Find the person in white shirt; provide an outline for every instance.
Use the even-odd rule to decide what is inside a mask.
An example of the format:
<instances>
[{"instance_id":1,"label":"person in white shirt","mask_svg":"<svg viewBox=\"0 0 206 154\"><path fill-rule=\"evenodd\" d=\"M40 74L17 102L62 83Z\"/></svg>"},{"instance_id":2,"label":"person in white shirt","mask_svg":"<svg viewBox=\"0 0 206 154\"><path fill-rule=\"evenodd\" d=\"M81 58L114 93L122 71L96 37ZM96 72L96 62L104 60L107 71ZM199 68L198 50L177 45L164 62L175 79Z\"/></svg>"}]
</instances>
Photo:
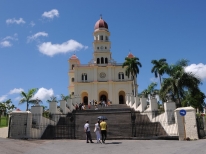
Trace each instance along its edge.
<instances>
[{"instance_id":1,"label":"person in white shirt","mask_svg":"<svg viewBox=\"0 0 206 154\"><path fill-rule=\"evenodd\" d=\"M92 140L92 139L90 131L89 121L87 120L84 126L84 131L86 134L86 142L87 140L86 144L87 142L88 144L90 139L90 143L94 143Z\"/></svg>"},{"instance_id":2,"label":"person in white shirt","mask_svg":"<svg viewBox=\"0 0 206 154\"><path fill-rule=\"evenodd\" d=\"M100 128L99 119L95 125L94 131L96 134L97 143L101 143L100 130Z\"/></svg>"}]
</instances>

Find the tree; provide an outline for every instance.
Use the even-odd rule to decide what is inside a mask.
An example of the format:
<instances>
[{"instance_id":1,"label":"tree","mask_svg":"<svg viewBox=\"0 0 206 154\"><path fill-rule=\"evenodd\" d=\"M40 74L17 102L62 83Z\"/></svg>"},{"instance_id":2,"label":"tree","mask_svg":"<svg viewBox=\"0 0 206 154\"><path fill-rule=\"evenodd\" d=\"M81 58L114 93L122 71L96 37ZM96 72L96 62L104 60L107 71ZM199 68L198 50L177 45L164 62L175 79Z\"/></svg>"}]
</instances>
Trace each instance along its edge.
<instances>
[{"instance_id":1,"label":"tree","mask_svg":"<svg viewBox=\"0 0 206 154\"><path fill-rule=\"evenodd\" d=\"M66 95L66 96L62 94L61 95L61 99L66 101L66 103L68 99L71 99L71 95Z\"/></svg>"},{"instance_id":2,"label":"tree","mask_svg":"<svg viewBox=\"0 0 206 154\"><path fill-rule=\"evenodd\" d=\"M162 83L161 79L162 81L161 77L166 71L168 67L168 65L166 61L166 59L160 59L159 61L157 60L153 60L150 62L154 65L151 71L153 73L154 73L156 78L159 77L160 83L160 88Z\"/></svg>"},{"instance_id":3,"label":"tree","mask_svg":"<svg viewBox=\"0 0 206 154\"><path fill-rule=\"evenodd\" d=\"M159 94L159 90L155 89L155 88L157 85L157 83L153 82L146 88L148 89L146 89L141 92L141 95L147 98L148 98L150 94L150 98L152 95L152 97L158 95Z\"/></svg>"},{"instance_id":4,"label":"tree","mask_svg":"<svg viewBox=\"0 0 206 154\"><path fill-rule=\"evenodd\" d=\"M26 109L28 112L29 104L35 104L36 102L35 98L34 100L33 97L35 93L36 93L38 89L37 88L33 88L33 89L28 90L28 92L26 93L23 91L22 90L20 94L22 98L21 99L19 102L19 104L22 104L26 102L27 104L27 108Z\"/></svg>"},{"instance_id":5,"label":"tree","mask_svg":"<svg viewBox=\"0 0 206 154\"><path fill-rule=\"evenodd\" d=\"M136 97L136 81L135 76L136 78L138 73L139 75L139 67L142 67L141 63L139 62L139 58L135 57L131 58L127 57L126 56L125 61L122 66L123 68L126 67L125 74L129 79L130 75L131 75L133 83L132 81L132 91L134 96Z\"/></svg>"},{"instance_id":6,"label":"tree","mask_svg":"<svg viewBox=\"0 0 206 154\"><path fill-rule=\"evenodd\" d=\"M161 86L160 95L163 100L168 93L172 94L174 102L175 100L180 107L181 105L181 100L183 100L186 89L191 91L195 89L198 89L199 84L201 83L200 79L195 76L194 74L189 72L189 73L184 71L184 67L185 67L188 61L186 60L180 60L174 65L169 66L167 70L167 74L170 76L167 78L163 79L162 88Z\"/></svg>"},{"instance_id":7,"label":"tree","mask_svg":"<svg viewBox=\"0 0 206 154\"><path fill-rule=\"evenodd\" d=\"M0 116L3 112L6 113L7 113L7 112L16 108L14 105L14 103L13 105L11 99L10 99L4 102L0 102Z\"/></svg>"},{"instance_id":8,"label":"tree","mask_svg":"<svg viewBox=\"0 0 206 154\"><path fill-rule=\"evenodd\" d=\"M200 91L202 90L199 89L194 89L191 91L192 90L188 91L185 91L185 96L181 103L182 103L182 106L191 106L195 108L199 108L200 111L203 111L203 107L205 107L205 103L204 101L206 97L204 93Z\"/></svg>"},{"instance_id":9,"label":"tree","mask_svg":"<svg viewBox=\"0 0 206 154\"><path fill-rule=\"evenodd\" d=\"M46 101L48 102L58 102L55 96L52 96L52 97L49 98L51 99Z\"/></svg>"}]
</instances>

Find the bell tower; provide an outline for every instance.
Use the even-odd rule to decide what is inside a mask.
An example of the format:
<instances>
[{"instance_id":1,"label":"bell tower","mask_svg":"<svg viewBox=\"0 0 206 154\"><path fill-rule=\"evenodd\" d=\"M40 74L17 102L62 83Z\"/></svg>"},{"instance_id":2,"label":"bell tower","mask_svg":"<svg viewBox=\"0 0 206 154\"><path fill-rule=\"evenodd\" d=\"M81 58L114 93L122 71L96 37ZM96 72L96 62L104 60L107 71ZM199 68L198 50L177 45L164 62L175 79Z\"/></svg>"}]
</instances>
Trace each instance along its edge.
<instances>
[{"instance_id":1,"label":"bell tower","mask_svg":"<svg viewBox=\"0 0 206 154\"><path fill-rule=\"evenodd\" d=\"M108 24L102 19L102 15L99 20L96 23L94 29L94 34L93 32L94 39L93 46L94 50L93 57L95 63L99 65L105 65L109 63L111 59L111 51L110 53L111 43L109 37L110 37L110 33L108 29Z\"/></svg>"}]
</instances>

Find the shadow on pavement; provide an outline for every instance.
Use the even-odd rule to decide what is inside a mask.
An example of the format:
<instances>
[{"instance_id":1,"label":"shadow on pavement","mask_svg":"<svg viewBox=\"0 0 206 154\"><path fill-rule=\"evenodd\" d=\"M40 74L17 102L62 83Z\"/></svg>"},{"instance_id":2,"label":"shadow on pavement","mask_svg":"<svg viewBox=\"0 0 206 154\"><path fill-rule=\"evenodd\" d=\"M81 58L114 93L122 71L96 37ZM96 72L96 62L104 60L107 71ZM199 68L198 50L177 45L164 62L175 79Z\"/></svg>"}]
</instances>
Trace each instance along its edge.
<instances>
[{"instance_id":1,"label":"shadow on pavement","mask_svg":"<svg viewBox=\"0 0 206 154\"><path fill-rule=\"evenodd\" d=\"M109 143L104 143L107 144L122 144L122 142L111 142Z\"/></svg>"}]
</instances>

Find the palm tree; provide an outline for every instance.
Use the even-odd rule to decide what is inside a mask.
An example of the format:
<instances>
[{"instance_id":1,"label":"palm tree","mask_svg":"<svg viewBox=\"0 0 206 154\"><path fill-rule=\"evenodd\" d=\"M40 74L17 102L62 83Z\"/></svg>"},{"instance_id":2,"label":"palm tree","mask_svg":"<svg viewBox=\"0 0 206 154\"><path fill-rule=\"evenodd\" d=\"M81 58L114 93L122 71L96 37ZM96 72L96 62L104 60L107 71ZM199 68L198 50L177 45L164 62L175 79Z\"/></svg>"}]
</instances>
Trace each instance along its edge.
<instances>
[{"instance_id":1,"label":"palm tree","mask_svg":"<svg viewBox=\"0 0 206 154\"><path fill-rule=\"evenodd\" d=\"M137 78L137 74L139 74L139 67L142 67L141 63L139 62L139 58L135 57L131 58L127 57L126 56L125 61L122 66L124 68L126 66L125 74L129 79L130 75L131 75L133 83L132 84L132 91L134 96L136 97L136 82L135 75Z\"/></svg>"},{"instance_id":2,"label":"palm tree","mask_svg":"<svg viewBox=\"0 0 206 154\"><path fill-rule=\"evenodd\" d=\"M141 95L147 98L148 98L149 94L150 96L151 97L155 96L159 94L159 90L155 89L155 88L157 85L157 83L153 82L146 88L148 89L143 90L141 93Z\"/></svg>"},{"instance_id":3,"label":"palm tree","mask_svg":"<svg viewBox=\"0 0 206 154\"><path fill-rule=\"evenodd\" d=\"M167 74L170 76L167 78L163 79L162 87L161 88L160 92L160 96L163 100L165 98L166 94L170 93L173 97L173 100L177 100L179 106L181 106L181 100L184 98L185 90L189 90L198 89L198 85L201 83L200 79L195 76L194 74L190 73L184 71L184 68L180 61L175 65L172 65L168 67Z\"/></svg>"},{"instance_id":4,"label":"palm tree","mask_svg":"<svg viewBox=\"0 0 206 154\"><path fill-rule=\"evenodd\" d=\"M166 61L166 59L162 59L164 58L160 59L159 61L157 60L153 60L150 62L154 65L151 71L153 73L154 73L156 78L159 77L160 83L160 88L162 83L161 79L162 81L161 77L166 71L168 67L168 65Z\"/></svg>"},{"instance_id":5,"label":"palm tree","mask_svg":"<svg viewBox=\"0 0 206 154\"><path fill-rule=\"evenodd\" d=\"M205 106L205 102L204 101L206 97L204 93L200 91L202 90L198 89L194 89L191 91L192 90L188 91L185 91L185 95L181 103L182 103L182 106L191 106L195 108L199 108L201 112L202 110L203 112L203 107Z\"/></svg>"},{"instance_id":6,"label":"palm tree","mask_svg":"<svg viewBox=\"0 0 206 154\"><path fill-rule=\"evenodd\" d=\"M61 99L66 101L66 103L68 99L71 99L71 95L66 95L66 96L62 94L61 95Z\"/></svg>"},{"instance_id":7,"label":"palm tree","mask_svg":"<svg viewBox=\"0 0 206 154\"><path fill-rule=\"evenodd\" d=\"M140 95L141 96L147 98L148 98L149 94L148 90L146 89L142 91Z\"/></svg>"},{"instance_id":8,"label":"palm tree","mask_svg":"<svg viewBox=\"0 0 206 154\"><path fill-rule=\"evenodd\" d=\"M25 103L26 102L27 103L27 107L26 110L28 111L29 104L32 103L32 104L36 103L36 100L33 99L34 94L36 93L38 89L36 88L34 88L27 91L29 92L25 93L24 91L21 91L20 95L22 96L21 101L20 99L19 104Z\"/></svg>"},{"instance_id":9,"label":"palm tree","mask_svg":"<svg viewBox=\"0 0 206 154\"><path fill-rule=\"evenodd\" d=\"M51 99L46 101L48 102L58 102L55 96L52 96L52 97L49 98Z\"/></svg>"}]
</instances>

